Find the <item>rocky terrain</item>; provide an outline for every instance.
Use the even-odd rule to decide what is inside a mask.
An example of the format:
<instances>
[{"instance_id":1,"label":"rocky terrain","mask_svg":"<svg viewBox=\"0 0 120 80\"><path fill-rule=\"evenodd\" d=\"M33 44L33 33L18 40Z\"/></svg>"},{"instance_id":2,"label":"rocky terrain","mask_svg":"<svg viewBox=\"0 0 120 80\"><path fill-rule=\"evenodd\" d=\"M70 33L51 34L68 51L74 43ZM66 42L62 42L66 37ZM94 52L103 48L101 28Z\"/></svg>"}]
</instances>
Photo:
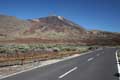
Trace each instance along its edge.
<instances>
[{"instance_id":1,"label":"rocky terrain","mask_svg":"<svg viewBox=\"0 0 120 80\"><path fill-rule=\"evenodd\" d=\"M33 43L44 43L67 44L72 44L89 45L119 45L120 43L120 33L116 33L104 31L96 30L89 31L77 24L69 20L68 20L61 16L51 16L40 18L24 20L22 20L12 16L0 15L0 42L1 44L6 43L24 43L28 44Z\"/></svg>"},{"instance_id":2,"label":"rocky terrain","mask_svg":"<svg viewBox=\"0 0 120 80\"><path fill-rule=\"evenodd\" d=\"M80 53L80 54L87 51L94 50L98 48L102 45L103 47L103 45L107 46L120 45L120 33L106 32L108 31L93 30L89 31L84 28L81 26L69 20L68 20L61 16L50 16L41 18L31 19L25 20L19 19L13 16L0 15L0 65L1 67L8 66L17 65L21 65L34 62L52 59L61 58L67 56L69 56Z\"/></svg>"}]
</instances>

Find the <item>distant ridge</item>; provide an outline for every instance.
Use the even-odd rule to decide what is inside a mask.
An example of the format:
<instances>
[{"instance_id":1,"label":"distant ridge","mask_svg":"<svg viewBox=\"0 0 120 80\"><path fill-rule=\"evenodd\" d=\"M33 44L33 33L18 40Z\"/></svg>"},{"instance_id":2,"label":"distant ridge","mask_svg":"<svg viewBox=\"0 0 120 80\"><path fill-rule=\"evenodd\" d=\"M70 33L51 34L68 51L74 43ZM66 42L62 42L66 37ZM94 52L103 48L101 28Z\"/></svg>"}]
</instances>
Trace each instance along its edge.
<instances>
[{"instance_id":1,"label":"distant ridge","mask_svg":"<svg viewBox=\"0 0 120 80\"><path fill-rule=\"evenodd\" d=\"M13 16L0 15L0 43L8 42L9 43L13 42L12 43L16 42L23 43L31 42L34 43L44 43L42 42L49 43L63 43L72 44L89 45L119 45L120 43L120 33L116 32L111 32L96 30L87 31L86 29L75 23L71 21L66 19L62 16L51 16L40 18L31 19L27 20L22 20L17 18Z\"/></svg>"}]
</instances>

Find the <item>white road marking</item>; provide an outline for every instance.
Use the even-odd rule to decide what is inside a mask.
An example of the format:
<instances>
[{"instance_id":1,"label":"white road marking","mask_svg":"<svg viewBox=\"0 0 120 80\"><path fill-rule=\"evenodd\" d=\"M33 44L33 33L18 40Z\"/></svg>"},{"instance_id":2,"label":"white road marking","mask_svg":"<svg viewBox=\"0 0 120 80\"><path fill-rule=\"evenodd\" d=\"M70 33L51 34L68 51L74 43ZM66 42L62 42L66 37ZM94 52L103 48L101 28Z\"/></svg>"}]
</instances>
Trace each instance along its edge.
<instances>
[{"instance_id":1,"label":"white road marking","mask_svg":"<svg viewBox=\"0 0 120 80\"><path fill-rule=\"evenodd\" d=\"M79 67L75 67L72 69L60 76L57 78L62 78L72 72L78 68Z\"/></svg>"},{"instance_id":2,"label":"white road marking","mask_svg":"<svg viewBox=\"0 0 120 80\"><path fill-rule=\"evenodd\" d=\"M91 58L89 58L88 61L90 61L94 59L93 57Z\"/></svg>"},{"instance_id":3,"label":"white road marking","mask_svg":"<svg viewBox=\"0 0 120 80\"><path fill-rule=\"evenodd\" d=\"M43 67L43 66L49 65L49 64L40 65L36 67L34 67L26 70L23 70L19 72L16 72L16 73L12 73L13 74L5 75L5 76L2 75L2 76L0 76L0 80L8 77L14 76L21 73L20 73L27 72L27 71L33 70L33 69L36 69L36 68ZM90 51L80 55L80 56L85 55L89 53L95 52L103 49L100 48L93 51ZM58 61L54 62L50 64L53 64L61 61L69 60L69 59L75 58L75 57L68 58L67 59L66 58ZM76 56L77 57L77 56Z\"/></svg>"},{"instance_id":4,"label":"white road marking","mask_svg":"<svg viewBox=\"0 0 120 80\"><path fill-rule=\"evenodd\" d=\"M118 72L120 75L120 68L118 56L117 55L118 51L117 49L115 56L116 54L116 58L117 64ZM120 76L119 79L120 80Z\"/></svg>"},{"instance_id":5,"label":"white road marking","mask_svg":"<svg viewBox=\"0 0 120 80\"><path fill-rule=\"evenodd\" d=\"M77 55L73 56L75 55L71 56L70 56L63 59L55 60L54 62L54 59L52 63L50 60L51 63L50 64L48 60L47 64L45 61L44 63L46 64L39 65L35 67L30 68L25 70L21 70L20 72L16 72L8 75L3 76L5 75L1 76L0 75L0 80L8 77L14 76L18 74L32 70L42 67L46 66L47 65L53 64L61 61L69 60L76 57L80 56L81 55L75 56ZM84 54L83 53L83 55L84 55Z\"/></svg>"}]
</instances>

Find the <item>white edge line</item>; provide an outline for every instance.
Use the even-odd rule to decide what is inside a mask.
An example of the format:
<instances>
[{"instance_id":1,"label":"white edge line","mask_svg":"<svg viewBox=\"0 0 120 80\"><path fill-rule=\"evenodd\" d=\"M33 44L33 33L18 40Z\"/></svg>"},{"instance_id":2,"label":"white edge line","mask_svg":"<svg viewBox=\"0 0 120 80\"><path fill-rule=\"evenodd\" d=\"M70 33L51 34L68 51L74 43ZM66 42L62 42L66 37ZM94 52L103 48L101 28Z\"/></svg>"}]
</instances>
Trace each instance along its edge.
<instances>
[{"instance_id":1,"label":"white edge line","mask_svg":"<svg viewBox=\"0 0 120 80\"><path fill-rule=\"evenodd\" d=\"M117 53L118 53L118 51L117 49L115 56L116 54L116 58L117 64L118 72L120 75L120 68L119 61ZM120 80L120 76L119 79Z\"/></svg>"},{"instance_id":2,"label":"white edge line","mask_svg":"<svg viewBox=\"0 0 120 80\"><path fill-rule=\"evenodd\" d=\"M50 64L47 64L47 65L43 65L43 66L37 66L38 67L30 68L31 69L23 70L24 71L16 72L16 73L13 73L9 75L3 76L2 75L0 76L0 80L8 77L15 76L15 75L32 70L37 68L40 68L40 67L47 66L47 65L50 65ZM103 49L97 49L93 51L86 52L80 55L80 56L85 55L89 53L91 53L95 51L98 51ZM68 60L73 58L69 58L69 59L60 60L62 60L52 63L51 64L54 64L58 62L65 61L65 60ZM73 57L74 59L75 57ZM76 57L77 57L77 56Z\"/></svg>"},{"instance_id":3,"label":"white edge line","mask_svg":"<svg viewBox=\"0 0 120 80\"><path fill-rule=\"evenodd\" d=\"M59 78L62 78L72 72L78 68L79 67L74 67L74 68L63 74L64 75L59 76Z\"/></svg>"},{"instance_id":4,"label":"white edge line","mask_svg":"<svg viewBox=\"0 0 120 80\"><path fill-rule=\"evenodd\" d=\"M94 59L93 57L91 58L89 58L88 61L90 61Z\"/></svg>"}]
</instances>

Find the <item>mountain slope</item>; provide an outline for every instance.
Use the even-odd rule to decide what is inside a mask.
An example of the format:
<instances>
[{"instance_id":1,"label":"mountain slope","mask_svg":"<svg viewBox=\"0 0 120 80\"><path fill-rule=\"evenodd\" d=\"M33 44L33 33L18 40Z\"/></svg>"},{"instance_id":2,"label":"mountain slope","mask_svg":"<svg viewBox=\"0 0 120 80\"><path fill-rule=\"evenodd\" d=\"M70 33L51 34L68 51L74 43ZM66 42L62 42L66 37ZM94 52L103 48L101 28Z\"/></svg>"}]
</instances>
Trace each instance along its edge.
<instances>
[{"instance_id":1,"label":"mountain slope","mask_svg":"<svg viewBox=\"0 0 120 80\"><path fill-rule=\"evenodd\" d=\"M32 24L32 27L24 32L24 35L28 35L27 36L31 35L31 37L38 37L50 39L66 39L75 38L79 38L80 36L81 35L85 33L86 31L85 29L74 23L68 20L63 17L59 16L51 16L47 17L35 19L32 19L28 21Z\"/></svg>"},{"instance_id":2,"label":"mountain slope","mask_svg":"<svg viewBox=\"0 0 120 80\"><path fill-rule=\"evenodd\" d=\"M117 33L114 32L110 32L97 30L96 30L91 30L93 31L88 31L86 37L87 39L85 40L88 40L92 42L94 43L92 44L103 45L120 45L120 33L115 32Z\"/></svg>"},{"instance_id":3,"label":"mountain slope","mask_svg":"<svg viewBox=\"0 0 120 80\"><path fill-rule=\"evenodd\" d=\"M26 20L22 20L12 16L0 15L0 43L35 43L55 43L72 44L89 45L120 45L120 33L116 33L103 31L97 30L88 31L79 25L71 21L64 18L65 17L57 16L51 16L40 18Z\"/></svg>"},{"instance_id":4,"label":"mountain slope","mask_svg":"<svg viewBox=\"0 0 120 80\"><path fill-rule=\"evenodd\" d=\"M16 18L17 17L3 15L0 15L0 37L5 37L3 36L11 37L15 36L19 33L17 32L21 32L26 29L27 29L28 26L30 26L28 21L21 20Z\"/></svg>"}]
</instances>

